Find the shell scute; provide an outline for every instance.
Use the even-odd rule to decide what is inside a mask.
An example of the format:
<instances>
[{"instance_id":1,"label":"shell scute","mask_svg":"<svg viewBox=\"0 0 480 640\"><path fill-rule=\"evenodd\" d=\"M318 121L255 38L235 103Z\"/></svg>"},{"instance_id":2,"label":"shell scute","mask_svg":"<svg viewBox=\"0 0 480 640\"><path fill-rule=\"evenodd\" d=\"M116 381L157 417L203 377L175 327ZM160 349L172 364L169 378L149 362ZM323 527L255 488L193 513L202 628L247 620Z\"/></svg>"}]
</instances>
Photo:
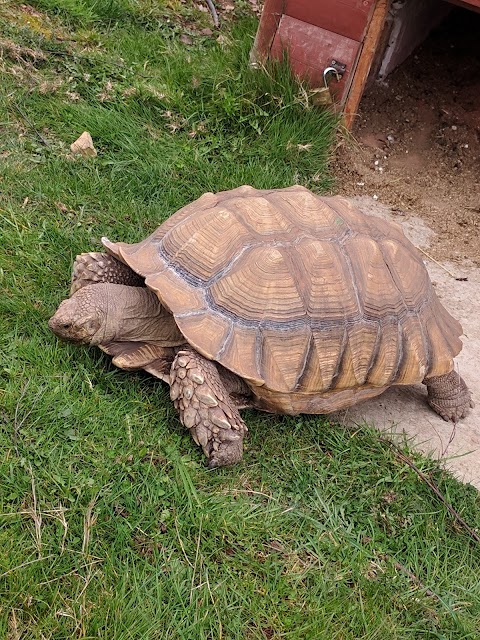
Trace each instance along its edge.
<instances>
[{"instance_id":1,"label":"shell scute","mask_svg":"<svg viewBox=\"0 0 480 640\"><path fill-rule=\"evenodd\" d=\"M346 337L346 327L342 324L336 324L322 328L315 328L312 332L312 339L304 368L300 375L295 389L300 392L307 392L317 388L324 390L331 388L333 384L339 368L345 347Z\"/></svg>"},{"instance_id":2,"label":"shell scute","mask_svg":"<svg viewBox=\"0 0 480 640\"><path fill-rule=\"evenodd\" d=\"M203 355L211 359L217 359L232 329L231 323L229 319L216 314L212 314L209 310L198 313L190 313L186 315L177 315L176 320L180 330L197 349Z\"/></svg>"},{"instance_id":3,"label":"shell scute","mask_svg":"<svg viewBox=\"0 0 480 640\"><path fill-rule=\"evenodd\" d=\"M258 331L254 328L244 326L240 325L236 325L226 340L219 358L219 361L233 371L236 372L242 371L244 377L257 386L265 384L265 380L263 377L260 366L261 344L261 337Z\"/></svg>"},{"instance_id":4,"label":"shell scute","mask_svg":"<svg viewBox=\"0 0 480 640\"><path fill-rule=\"evenodd\" d=\"M262 377L278 389L295 389L299 374L303 370L310 346L311 336L310 328L306 325L305 326L289 330L287 335L283 332L277 330L267 329L262 330ZM288 349L284 348L288 342Z\"/></svg>"},{"instance_id":5,"label":"shell scute","mask_svg":"<svg viewBox=\"0 0 480 640\"><path fill-rule=\"evenodd\" d=\"M378 246L382 253L383 258L395 284L400 292L406 305L411 309L418 309L425 301L429 300L432 287L429 277L422 260L412 246L409 251L404 245L393 239L388 238L380 242ZM408 264L408 268L404 267Z\"/></svg>"},{"instance_id":6,"label":"shell scute","mask_svg":"<svg viewBox=\"0 0 480 640\"><path fill-rule=\"evenodd\" d=\"M416 314L405 316L401 324L401 358L399 362L396 380L400 384L405 384L417 382L421 382L424 378L430 367L430 351L423 326L423 321L420 320Z\"/></svg>"},{"instance_id":7,"label":"shell scute","mask_svg":"<svg viewBox=\"0 0 480 640\"><path fill-rule=\"evenodd\" d=\"M290 235L295 229L295 223L281 209L277 207L265 197L254 196L247 198L234 198L228 201L227 208L243 222L241 223L248 228L253 237L260 236L259 240L263 236L289 239Z\"/></svg>"},{"instance_id":8,"label":"shell scute","mask_svg":"<svg viewBox=\"0 0 480 640\"><path fill-rule=\"evenodd\" d=\"M294 190L278 190L270 194L269 198L276 210L280 211L294 223L298 234L306 233L320 240L327 240L338 239L347 233L349 229L348 225L341 214L329 205L327 198L321 199L306 189L298 188Z\"/></svg>"},{"instance_id":9,"label":"shell scute","mask_svg":"<svg viewBox=\"0 0 480 640\"><path fill-rule=\"evenodd\" d=\"M242 321L265 322L288 322L306 317L303 300L299 291L298 280L292 272L288 257L282 248L268 244L252 248L242 254L229 271L210 286L209 293L213 304Z\"/></svg>"},{"instance_id":10,"label":"shell scute","mask_svg":"<svg viewBox=\"0 0 480 640\"><path fill-rule=\"evenodd\" d=\"M348 325L347 331L348 337L348 345L345 356L346 360L352 362L345 369L345 378L342 371L337 379L336 385L340 388L349 388L364 385L367 381L368 375L377 355L377 344L379 333L379 329L378 322L364 320L363 322L357 322Z\"/></svg>"},{"instance_id":11,"label":"shell scute","mask_svg":"<svg viewBox=\"0 0 480 640\"><path fill-rule=\"evenodd\" d=\"M294 247L295 252L306 276L307 284L306 289L308 293L307 311L311 319L340 321L344 318L353 317L359 314L359 306L354 282L350 276L349 267L340 246L331 242L322 241L312 238L307 238Z\"/></svg>"},{"instance_id":12,"label":"shell scute","mask_svg":"<svg viewBox=\"0 0 480 640\"><path fill-rule=\"evenodd\" d=\"M248 240L250 235L248 231L235 217L228 209L219 205L213 209L202 211L197 216L192 216L182 224L178 224L165 235L162 244L162 249L168 261L181 265L188 265L188 275L198 278L204 281L216 277L218 273L228 265L231 260L231 255L240 252Z\"/></svg>"},{"instance_id":13,"label":"shell scute","mask_svg":"<svg viewBox=\"0 0 480 640\"><path fill-rule=\"evenodd\" d=\"M378 319L386 314L397 315L405 306L404 299L393 278L390 270L386 267L384 258L377 242L368 236L356 236L346 241L343 248L349 262L352 279L355 283L359 303L366 317Z\"/></svg>"},{"instance_id":14,"label":"shell scute","mask_svg":"<svg viewBox=\"0 0 480 640\"><path fill-rule=\"evenodd\" d=\"M399 363L402 353L402 341L401 328L397 320L393 318L383 323L379 326L379 332L375 358L368 375L368 383L376 387L381 387L392 383L397 375Z\"/></svg>"}]
</instances>

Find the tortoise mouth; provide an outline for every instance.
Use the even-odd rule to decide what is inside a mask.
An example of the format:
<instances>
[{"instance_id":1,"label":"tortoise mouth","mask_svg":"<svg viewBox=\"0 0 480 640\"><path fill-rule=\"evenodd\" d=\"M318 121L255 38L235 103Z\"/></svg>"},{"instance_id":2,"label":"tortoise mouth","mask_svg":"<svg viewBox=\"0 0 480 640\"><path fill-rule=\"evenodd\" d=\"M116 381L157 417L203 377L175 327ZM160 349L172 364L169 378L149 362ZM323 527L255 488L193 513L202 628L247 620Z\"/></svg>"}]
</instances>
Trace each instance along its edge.
<instances>
[{"instance_id":1,"label":"tortoise mouth","mask_svg":"<svg viewBox=\"0 0 480 640\"><path fill-rule=\"evenodd\" d=\"M60 340L71 343L84 344L91 344L93 336L89 336L88 332L84 330L82 332L82 327L68 321L57 318L55 315L49 320L48 325L50 329Z\"/></svg>"}]
</instances>

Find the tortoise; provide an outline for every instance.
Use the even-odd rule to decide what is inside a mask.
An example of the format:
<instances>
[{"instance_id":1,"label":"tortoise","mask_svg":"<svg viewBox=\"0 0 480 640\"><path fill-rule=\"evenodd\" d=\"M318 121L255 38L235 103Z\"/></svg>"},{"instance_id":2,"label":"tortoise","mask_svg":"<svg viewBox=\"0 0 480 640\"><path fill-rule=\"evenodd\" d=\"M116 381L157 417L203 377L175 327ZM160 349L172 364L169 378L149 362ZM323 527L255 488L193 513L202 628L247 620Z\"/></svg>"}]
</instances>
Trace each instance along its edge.
<instances>
[{"instance_id":1,"label":"tortoise","mask_svg":"<svg viewBox=\"0 0 480 640\"><path fill-rule=\"evenodd\" d=\"M246 426L238 410L247 407L283 414L327 414L380 394L392 385L426 384L428 404L446 420L458 421L473 406L469 389L455 370L453 358L461 351L461 326L440 303L419 253L395 223L361 213L352 201L337 196L321 197L300 186L274 190L257 190L247 185L226 192L208 193L176 212L146 239L134 245L101 239L106 252L80 254L74 263L70 298L62 302L48 325L58 337L97 346L112 356L114 365L127 370L143 369L170 384L170 395L183 423L206 454L210 468L235 463L241 459Z\"/></svg>"}]
</instances>

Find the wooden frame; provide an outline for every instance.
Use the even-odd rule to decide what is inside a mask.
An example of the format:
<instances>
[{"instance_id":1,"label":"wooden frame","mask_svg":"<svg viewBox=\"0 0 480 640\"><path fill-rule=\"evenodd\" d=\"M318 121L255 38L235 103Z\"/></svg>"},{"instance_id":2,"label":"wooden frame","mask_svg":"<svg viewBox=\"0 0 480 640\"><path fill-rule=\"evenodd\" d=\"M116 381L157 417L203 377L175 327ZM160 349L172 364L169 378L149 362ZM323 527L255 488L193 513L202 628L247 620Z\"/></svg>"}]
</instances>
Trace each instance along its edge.
<instances>
[{"instance_id":1,"label":"wooden frame","mask_svg":"<svg viewBox=\"0 0 480 640\"><path fill-rule=\"evenodd\" d=\"M344 122L347 129L352 127L374 57L378 45L381 37L389 7L389 0L378 0L376 5L361 49L351 85L343 108Z\"/></svg>"}]
</instances>

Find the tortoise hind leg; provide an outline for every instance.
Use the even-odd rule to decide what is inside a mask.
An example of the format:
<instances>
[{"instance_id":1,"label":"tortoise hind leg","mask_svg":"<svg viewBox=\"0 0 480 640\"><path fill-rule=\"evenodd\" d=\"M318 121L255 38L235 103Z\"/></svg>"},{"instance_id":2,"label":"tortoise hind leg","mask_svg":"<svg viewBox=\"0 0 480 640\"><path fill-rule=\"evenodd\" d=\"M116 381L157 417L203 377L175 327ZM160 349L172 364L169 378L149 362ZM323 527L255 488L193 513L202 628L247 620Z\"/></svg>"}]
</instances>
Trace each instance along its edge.
<instances>
[{"instance_id":1,"label":"tortoise hind leg","mask_svg":"<svg viewBox=\"0 0 480 640\"><path fill-rule=\"evenodd\" d=\"M211 468L233 464L241 460L243 453L243 437L248 430L225 387L214 363L204 358L194 350L187 347L179 351L172 365L170 377L171 387L170 394L175 406L179 410L181 421L189 430L195 442L200 445L208 459L208 466Z\"/></svg>"},{"instance_id":2,"label":"tortoise hind leg","mask_svg":"<svg viewBox=\"0 0 480 640\"><path fill-rule=\"evenodd\" d=\"M144 286L144 280L126 265L121 262L109 254L97 252L91 252L78 255L73 265L70 295L72 295L81 288L87 285L108 282L106 283L122 284L132 286Z\"/></svg>"},{"instance_id":3,"label":"tortoise hind leg","mask_svg":"<svg viewBox=\"0 0 480 640\"><path fill-rule=\"evenodd\" d=\"M452 370L450 373L443 375L430 378L423 380L427 387L428 395L427 400L432 409L438 413L444 420L456 422L467 415L469 409L473 408L474 404L471 397L471 393L463 379L456 371Z\"/></svg>"}]
</instances>

